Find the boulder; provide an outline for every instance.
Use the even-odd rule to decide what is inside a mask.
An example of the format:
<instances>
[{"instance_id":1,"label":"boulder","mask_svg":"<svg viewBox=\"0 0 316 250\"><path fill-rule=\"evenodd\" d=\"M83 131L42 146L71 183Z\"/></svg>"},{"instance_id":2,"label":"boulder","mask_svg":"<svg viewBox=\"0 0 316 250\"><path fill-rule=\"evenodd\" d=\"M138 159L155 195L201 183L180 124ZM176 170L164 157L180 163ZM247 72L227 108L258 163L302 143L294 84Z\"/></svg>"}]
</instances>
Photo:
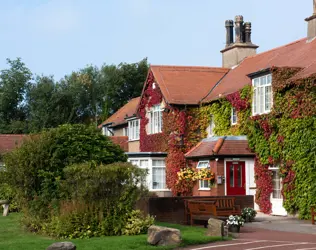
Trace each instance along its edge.
<instances>
[{"instance_id":1,"label":"boulder","mask_svg":"<svg viewBox=\"0 0 316 250\"><path fill-rule=\"evenodd\" d=\"M54 243L45 249L48 250L76 250L76 246L71 242L58 242Z\"/></svg>"},{"instance_id":2,"label":"boulder","mask_svg":"<svg viewBox=\"0 0 316 250\"><path fill-rule=\"evenodd\" d=\"M147 242L152 245L159 246L177 245L177 244L181 243L181 235L180 230L166 227L162 227L153 225L149 227L148 231L148 235Z\"/></svg>"},{"instance_id":3,"label":"boulder","mask_svg":"<svg viewBox=\"0 0 316 250\"><path fill-rule=\"evenodd\" d=\"M221 220L216 219L212 218L211 217L208 221L208 227L206 235L209 236L217 236L221 237L224 236L224 222Z\"/></svg>"}]
</instances>

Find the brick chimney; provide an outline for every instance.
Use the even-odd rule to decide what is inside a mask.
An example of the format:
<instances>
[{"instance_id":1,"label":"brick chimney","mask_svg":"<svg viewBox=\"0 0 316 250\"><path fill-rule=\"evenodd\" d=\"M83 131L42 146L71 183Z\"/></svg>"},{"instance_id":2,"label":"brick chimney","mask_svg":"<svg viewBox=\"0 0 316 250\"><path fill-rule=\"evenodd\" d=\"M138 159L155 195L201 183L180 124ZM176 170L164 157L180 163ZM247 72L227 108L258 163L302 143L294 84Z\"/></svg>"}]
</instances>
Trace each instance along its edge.
<instances>
[{"instance_id":1,"label":"brick chimney","mask_svg":"<svg viewBox=\"0 0 316 250\"><path fill-rule=\"evenodd\" d=\"M316 0L313 0L313 15L305 19L308 23L307 42L308 41L312 41L316 36Z\"/></svg>"},{"instance_id":2,"label":"brick chimney","mask_svg":"<svg viewBox=\"0 0 316 250\"><path fill-rule=\"evenodd\" d=\"M259 47L251 42L251 22L245 22L244 24L243 16L239 15L235 17L235 43L233 40L233 20L226 20L225 24L226 30L226 47L221 51L222 55L222 66L226 68L231 68L240 63L245 57L257 54L256 53L256 49Z\"/></svg>"}]
</instances>

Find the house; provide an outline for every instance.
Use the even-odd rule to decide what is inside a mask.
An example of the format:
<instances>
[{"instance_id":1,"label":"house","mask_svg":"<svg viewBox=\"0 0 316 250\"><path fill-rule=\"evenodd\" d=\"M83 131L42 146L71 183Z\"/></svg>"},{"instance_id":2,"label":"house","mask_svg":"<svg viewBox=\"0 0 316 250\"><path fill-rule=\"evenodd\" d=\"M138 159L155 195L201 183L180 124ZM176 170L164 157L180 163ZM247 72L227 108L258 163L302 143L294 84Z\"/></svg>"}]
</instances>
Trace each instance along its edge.
<instances>
[{"instance_id":1,"label":"house","mask_svg":"<svg viewBox=\"0 0 316 250\"><path fill-rule=\"evenodd\" d=\"M139 137L139 127L138 120L133 122L129 120L136 116L137 108L141 97L137 97L132 99L115 113L99 125L98 128L102 130L102 134L108 136L116 144L120 145L125 152L129 152L138 151L139 146L137 142ZM135 141L134 143L131 141Z\"/></svg>"},{"instance_id":2,"label":"house","mask_svg":"<svg viewBox=\"0 0 316 250\"><path fill-rule=\"evenodd\" d=\"M235 21L229 20L225 21L226 33L226 47L221 51L223 64L221 68L205 67L151 66L135 113L127 117L128 121L129 131L133 131L134 124L138 124L139 136L136 140L129 138L129 143L139 143L139 148L128 152L129 161L138 166L149 170L147 184L150 190L161 196L194 194L198 196L211 195L237 195L254 194L257 204L262 211L278 215L285 215L289 212L299 211L301 217L308 217L308 204L315 203L316 195L312 190L316 190L314 172L307 172L316 164L312 149L315 141L316 93L316 8L314 0L314 14L306 19L308 26L307 37L262 53L257 54L257 46L251 42L251 23L244 21L242 16L236 16ZM216 179L215 185L210 187L208 182L202 179L195 182L191 180L190 173L186 175L185 181L180 181L178 173L186 168L199 170L206 168L215 173ZM309 185L303 185L307 180ZM308 188L313 184L315 188Z\"/></svg>"},{"instance_id":3,"label":"house","mask_svg":"<svg viewBox=\"0 0 316 250\"><path fill-rule=\"evenodd\" d=\"M21 145L21 144L25 138L25 135L17 134L0 134L0 167L3 166L2 156L6 153L10 152Z\"/></svg>"}]
</instances>

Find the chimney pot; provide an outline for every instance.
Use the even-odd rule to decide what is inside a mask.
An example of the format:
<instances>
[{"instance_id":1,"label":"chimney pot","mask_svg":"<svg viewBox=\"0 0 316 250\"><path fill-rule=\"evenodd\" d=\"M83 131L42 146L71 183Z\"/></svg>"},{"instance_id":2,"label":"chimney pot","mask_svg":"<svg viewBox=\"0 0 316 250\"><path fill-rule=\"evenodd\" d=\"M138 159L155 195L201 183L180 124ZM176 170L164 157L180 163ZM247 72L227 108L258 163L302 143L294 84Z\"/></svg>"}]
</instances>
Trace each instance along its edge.
<instances>
[{"instance_id":1,"label":"chimney pot","mask_svg":"<svg viewBox=\"0 0 316 250\"><path fill-rule=\"evenodd\" d=\"M235 42L238 43L242 43L243 41L243 16L241 15L237 15L235 18Z\"/></svg>"},{"instance_id":2,"label":"chimney pot","mask_svg":"<svg viewBox=\"0 0 316 250\"><path fill-rule=\"evenodd\" d=\"M234 24L233 20L227 20L225 21L226 33L226 47L227 47L234 43L233 34L233 30Z\"/></svg>"},{"instance_id":3,"label":"chimney pot","mask_svg":"<svg viewBox=\"0 0 316 250\"><path fill-rule=\"evenodd\" d=\"M245 42L247 43L251 43L251 22L245 22L244 26L245 28Z\"/></svg>"},{"instance_id":4,"label":"chimney pot","mask_svg":"<svg viewBox=\"0 0 316 250\"><path fill-rule=\"evenodd\" d=\"M316 0L313 0L313 15L305 19L308 23L308 24L307 41L311 41L315 39L316 35Z\"/></svg>"}]
</instances>

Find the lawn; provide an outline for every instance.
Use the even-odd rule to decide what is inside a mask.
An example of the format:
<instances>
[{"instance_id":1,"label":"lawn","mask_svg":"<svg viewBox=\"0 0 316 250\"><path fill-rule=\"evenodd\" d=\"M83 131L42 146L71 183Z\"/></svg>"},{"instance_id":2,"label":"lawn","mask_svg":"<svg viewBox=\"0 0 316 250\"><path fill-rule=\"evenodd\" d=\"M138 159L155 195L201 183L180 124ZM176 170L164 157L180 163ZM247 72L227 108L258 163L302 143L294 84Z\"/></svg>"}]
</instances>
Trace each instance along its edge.
<instances>
[{"instance_id":1,"label":"lawn","mask_svg":"<svg viewBox=\"0 0 316 250\"><path fill-rule=\"evenodd\" d=\"M13 250L29 250L46 249L51 243L64 240L56 240L46 237L37 235L23 231L19 223L20 215L16 213L11 213L9 216L5 217L0 216L0 249ZM76 245L78 250L99 250L104 249L108 250L125 249L137 249L142 250L159 249L171 249L173 248L161 247L155 247L147 245L147 235L140 235L136 236L121 236L101 237L82 240L70 240ZM158 225L171 227L180 229L183 240L182 246L207 243L209 242L221 240L221 237L209 237L205 236L206 229L199 227L194 227L163 223L155 223Z\"/></svg>"}]
</instances>

